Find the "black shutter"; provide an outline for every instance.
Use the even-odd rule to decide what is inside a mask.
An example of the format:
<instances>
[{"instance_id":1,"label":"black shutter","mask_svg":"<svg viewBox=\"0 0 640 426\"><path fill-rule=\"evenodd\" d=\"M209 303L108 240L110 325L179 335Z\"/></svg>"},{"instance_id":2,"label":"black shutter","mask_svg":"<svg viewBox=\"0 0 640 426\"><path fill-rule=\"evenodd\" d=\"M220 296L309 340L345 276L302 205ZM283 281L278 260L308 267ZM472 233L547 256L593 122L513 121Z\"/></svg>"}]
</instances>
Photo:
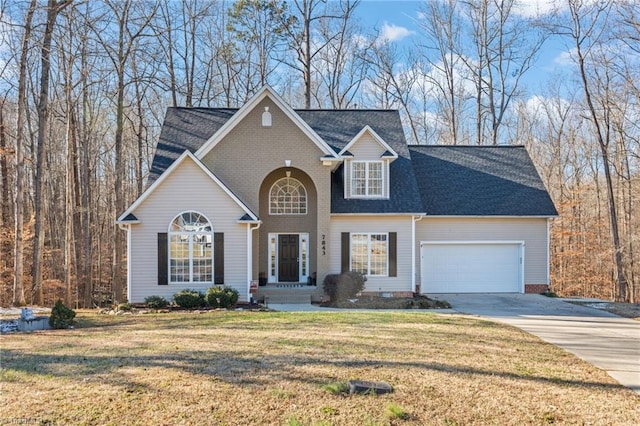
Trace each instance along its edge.
<instances>
[{"instance_id":1,"label":"black shutter","mask_svg":"<svg viewBox=\"0 0 640 426\"><path fill-rule=\"evenodd\" d=\"M158 278L158 285L168 285L168 244L167 233L157 233L157 256Z\"/></svg>"},{"instance_id":2,"label":"black shutter","mask_svg":"<svg viewBox=\"0 0 640 426\"><path fill-rule=\"evenodd\" d=\"M341 235L341 273L348 272L350 269L350 233L344 231Z\"/></svg>"},{"instance_id":3,"label":"black shutter","mask_svg":"<svg viewBox=\"0 0 640 426\"><path fill-rule=\"evenodd\" d=\"M389 232L389 267L388 272L390 277L397 277L397 232Z\"/></svg>"},{"instance_id":4,"label":"black shutter","mask_svg":"<svg viewBox=\"0 0 640 426\"><path fill-rule=\"evenodd\" d=\"M224 284L224 233L214 233L214 284Z\"/></svg>"}]
</instances>

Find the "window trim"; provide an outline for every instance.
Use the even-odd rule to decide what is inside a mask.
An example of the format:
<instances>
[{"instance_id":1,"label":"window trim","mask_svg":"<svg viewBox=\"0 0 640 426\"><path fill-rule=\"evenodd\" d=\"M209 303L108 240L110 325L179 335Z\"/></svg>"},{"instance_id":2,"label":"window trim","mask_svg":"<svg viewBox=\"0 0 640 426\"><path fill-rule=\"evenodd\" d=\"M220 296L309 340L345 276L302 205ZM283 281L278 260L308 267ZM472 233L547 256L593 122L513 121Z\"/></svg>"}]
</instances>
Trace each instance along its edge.
<instances>
[{"instance_id":1,"label":"window trim","mask_svg":"<svg viewBox=\"0 0 640 426\"><path fill-rule=\"evenodd\" d=\"M214 232L212 224L207 216L195 210L182 211L170 221L167 234L167 280L168 284L213 284L215 278L214 263L215 254L214 253ZM178 257L172 257L172 237L177 235L180 236L185 236L188 243L188 258L180 258L181 260L188 259L189 277L189 281L177 280L172 280L172 261ZM194 240L193 236L200 236L207 237L205 244L209 246L211 255L197 258L199 260L210 260L211 276L211 280L194 281ZM185 213L196 214L207 220L206 224L209 228L209 231L187 231L189 230L176 231L172 230L174 222Z\"/></svg>"},{"instance_id":2,"label":"window trim","mask_svg":"<svg viewBox=\"0 0 640 426\"><path fill-rule=\"evenodd\" d=\"M363 235L367 237L367 269L365 273L368 277L389 277L390 265L390 241L389 232L353 232L349 234L349 270L353 272L353 248L354 250L353 237L356 235ZM372 236L385 236L386 257L385 262L385 269L384 274L371 274L371 240Z\"/></svg>"},{"instance_id":3,"label":"window trim","mask_svg":"<svg viewBox=\"0 0 640 426\"><path fill-rule=\"evenodd\" d=\"M279 179L274 182L271 186L269 190L268 197L269 211L269 215L280 216L284 216L288 215L293 216L303 216L308 214L308 192L305 185L299 180L292 177L288 176ZM303 207L304 211L302 212L274 212L272 200L274 188L281 182L285 180L298 182L299 186L298 191L298 196L300 199L300 188L304 193L304 204L300 203L300 201L298 198L298 206Z\"/></svg>"},{"instance_id":4,"label":"window trim","mask_svg":"<svg viewBox=\"0 0 640 426\"><path fill-rule=\"evenodd\" d=\"M386 160L350 160L348 165L349 169L349 198L366 199L388 199L388 161ZM370 194L370 164L381 164L380 172L381 174L380 194ZM365 194L356 194L356 187L354 184L354 166L357 164L365 164L365 175L364 179L365 185Z\"/></svg>"}]
</instances>

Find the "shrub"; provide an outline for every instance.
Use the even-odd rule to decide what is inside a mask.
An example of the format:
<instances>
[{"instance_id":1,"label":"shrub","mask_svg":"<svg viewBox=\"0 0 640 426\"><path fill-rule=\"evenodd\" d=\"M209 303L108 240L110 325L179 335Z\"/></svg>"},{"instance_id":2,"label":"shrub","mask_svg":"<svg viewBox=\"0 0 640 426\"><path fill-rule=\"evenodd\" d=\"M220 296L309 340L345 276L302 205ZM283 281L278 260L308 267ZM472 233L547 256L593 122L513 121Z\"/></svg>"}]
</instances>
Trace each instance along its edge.
<instances>
[{"instance_id":1,"label":"shrub","mask_svg":"<svg viewBox=\"0 0 640 426\"><path fill-rule=\"evenodd\" d=\"M158 296L150 296L146 298L145 299L145 304L148 308L153 309L159 309L167 307L169 303L164 297Z\"/></svg>"},{"instance_id":2,"label":"shrub","mask_svg":"<svg viewBox=\"0 0 640 426\"><path fill-rule=\"evenodd\" d=\"M131 311L132 309L132 305L129 303L122 303L118 305L117 310L122 311Z\"/></svg>"},{"instance_id":3,"label":"shrub","mask_svg":"<svg viewBox=\"0 0 640 426\"><path fill-rule=\"evenodd\" d=\"M65 306L61 300L58 300L52 309L50 318L49 319L49 324L51 328L58 329L63 329L68 328L72 326L76 315L75 311Z\"/></svg>"},{"instance_id":4,"label":"shrub","mask_svg":"<svg viewBox=\"0 0 640 426\"><path fill-rule=\"evenodd\" d=\"M366 278L365 276L357 272L346 272L339 275L337 274L330 274L326 276L323 282L323 288L325 292L330 298L332 302L353 298L364 289Z\"/></svg>"},{"instance_id":5,"label":"shrub","mask_svg":"<svg viewBox=\"0 0 640 426\"><path fill-rule=\"evenodd\" d=\"M183 308L193 308L202 307L206 305L205 301L204 296L201 292L194 290L186 289L178 292L179 293L174 294L173 299L176 305Z\"/></svg>"},{"instance_id":6,"label":"shrub","mask_svg":"<svg viewBox=\"0 0 640 426\"><path fill-rule=\"evenodd\" d=\"M205 296L207 304L212 307L217 308L225 308L227 309L235 307L238 300L239 295L237 290L233 288L226 286L215 286L208 289Z\"/></svg>"}]
</instances>

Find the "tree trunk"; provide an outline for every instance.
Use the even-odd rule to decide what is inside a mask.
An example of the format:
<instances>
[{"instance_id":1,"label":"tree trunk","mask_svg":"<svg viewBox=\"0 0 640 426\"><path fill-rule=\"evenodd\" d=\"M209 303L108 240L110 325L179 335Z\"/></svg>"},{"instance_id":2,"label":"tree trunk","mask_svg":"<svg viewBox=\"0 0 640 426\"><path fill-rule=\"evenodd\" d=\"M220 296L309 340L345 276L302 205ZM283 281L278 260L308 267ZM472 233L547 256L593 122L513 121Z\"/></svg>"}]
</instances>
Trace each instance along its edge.
<instances>
[{"instance_id":1,"label":"tree trunk","mask_svg":"<svg viewBox=\"0 0 640 426\"><path fill-rule=\"evenodd\" d=\"M594 125L595 132L603 162L606 184L609 215L614 254L617 290L617 298L625 302L627 298L627 283L624 271L622 252L620 241L617 210L610 166L610 161L608 149L609 144L608 135L606 139L601 130L600 119L595 108L588 79L586 70L584 53L582 50L582 38L576 36L576 50L582 86L590 114L590 118ZM573 10L574 17L577 23L579 18L577 11Z\"/></svg>"},{"instance_id":2,"label":"tree trunk","mask_svg":"<svg viewBox=\"0 0 640 426\"><path fill-rule=\"evenodd\" d=\"M2 226L9 229L11 212L10 207L11 206L9 188L9 181L7 159L7 132L4 115L5 103L4 98L0 102L0 174L2 182L1 209L0 217ZM6 262L9 255L9 250L3 250L3 257Z\"/></svg>"},{"instance_id":3,"label":"tree trunk","mask_svg":"<svg viewBox=\"0 0 640 426\"><path fill-rule=\"evenodd\" d=\"M25 30L22 41L19 69L18 90L18 104L16 138L16 174L15 217L14 223L15 235L14 274L13 299L13 304L17 306L25 304L24 283L23 284L24 268L23 256L24 252L23 231L24 222L23 207L23 202L24 187L23 180L25 168L24 167L24 155L23 151L25 118L26 112L26 83L27 71L26 67L28 58L29 44L32 28L32 19L37 5L36 0L32 0L26 15L25 24Z\"/></svg>"}]
</instances>

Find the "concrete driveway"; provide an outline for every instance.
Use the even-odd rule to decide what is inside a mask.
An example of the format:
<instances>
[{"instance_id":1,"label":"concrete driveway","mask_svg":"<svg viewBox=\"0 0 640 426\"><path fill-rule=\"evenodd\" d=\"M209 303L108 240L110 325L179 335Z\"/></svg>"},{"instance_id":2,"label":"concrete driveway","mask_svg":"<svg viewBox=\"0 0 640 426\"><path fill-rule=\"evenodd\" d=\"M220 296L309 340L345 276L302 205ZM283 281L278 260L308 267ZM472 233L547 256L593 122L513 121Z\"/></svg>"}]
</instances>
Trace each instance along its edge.
<instances>
[{"instance_id":1,"label":"concrete driveway","mask_svg":"<svg viewBox=\"0 0 640 426\"><path fill-rule=\"evenodd\" d=\"M454 310L466 314L476 315L515 326L548 342L562 348L597 367L602 369L621 384L630 388L640 395L640 322L616 316L605 311L569 303L562 300L530 294L436 294L428 297L448 301Z\"/></svg>"}]
</instances>

